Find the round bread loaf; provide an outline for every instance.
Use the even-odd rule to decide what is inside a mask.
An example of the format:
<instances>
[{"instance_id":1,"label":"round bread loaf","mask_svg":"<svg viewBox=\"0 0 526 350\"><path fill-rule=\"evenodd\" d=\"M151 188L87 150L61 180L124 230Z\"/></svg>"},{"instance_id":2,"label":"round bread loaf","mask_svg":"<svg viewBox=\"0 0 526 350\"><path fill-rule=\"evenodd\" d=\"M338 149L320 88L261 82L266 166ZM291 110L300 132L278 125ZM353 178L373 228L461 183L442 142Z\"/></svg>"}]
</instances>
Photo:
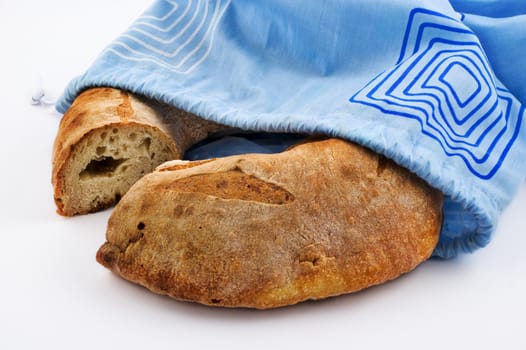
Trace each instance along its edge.
<instances>
[{"instance_id":1,"label":"round bread loaf","mask_svg":"<svg viewBox=\"0 0 526 350\"><path fill-rule=\"evenodd\" d=\"M282 153L269 155L253 154L194 162L168 162L137 182L117 205L108 223L107 241L97 252L97 261L126 279L144 286L154 292L178 299L225 307L272 308L352 292L393 279L411 270L430 256L438 240L442 218L442 195L419 178L391 161L360 146L337 139L326 139L302 143Z\"/></svg>"}]
</instances>

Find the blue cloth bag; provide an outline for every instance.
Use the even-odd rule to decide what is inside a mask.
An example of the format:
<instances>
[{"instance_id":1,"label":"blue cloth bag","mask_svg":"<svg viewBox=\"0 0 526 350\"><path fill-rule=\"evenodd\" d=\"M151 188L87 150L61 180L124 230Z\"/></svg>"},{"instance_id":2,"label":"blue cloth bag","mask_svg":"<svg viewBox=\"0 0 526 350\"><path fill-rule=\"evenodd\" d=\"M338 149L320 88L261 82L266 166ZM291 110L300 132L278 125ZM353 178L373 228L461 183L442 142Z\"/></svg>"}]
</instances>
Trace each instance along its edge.
<instances>
[{"instance_id":1,"label":"blue cloth bag","mask_svg":"<svg viewBox=\"0 0 526 350\"><path fill-rule=\"evenodd\" d=\"M526 96L526 1L427 0L161 0L155 2L130 28L108 46L85 73L72 81L57 104L58 112L65 112L80 91L96 86L110 86L135 92L179 107L212 121L257 132L324 134L357 142L387 156L415 173L445 194L444 223L434 256L448 258L485 246L489 241L502 211L511 200L526 173L526 132L524 124ZM224 147L230 147L237 140L229 138Z\"/></svg>"}]
</instances>

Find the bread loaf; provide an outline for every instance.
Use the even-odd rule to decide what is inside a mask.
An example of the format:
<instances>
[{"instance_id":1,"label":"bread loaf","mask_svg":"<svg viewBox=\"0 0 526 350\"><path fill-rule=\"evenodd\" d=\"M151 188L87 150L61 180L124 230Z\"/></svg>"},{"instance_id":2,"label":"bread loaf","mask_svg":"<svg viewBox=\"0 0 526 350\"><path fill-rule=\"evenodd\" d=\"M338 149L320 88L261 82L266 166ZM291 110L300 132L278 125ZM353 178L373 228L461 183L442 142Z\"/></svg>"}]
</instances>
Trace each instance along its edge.
<instances>
[{"instance_id":1,"label":"bread loaf","mask_svg":"<svg viewBox=\"0 0 526 350\"><path fill-rule=\"evenodd\" d=\"M127 92L109 88L93 88L79 95L61 121L54 145L53 156L52 183L54 187L54 195L58 214L69 216L96 211L111 206L120 199L133 183L165 161L182 157L187 148L223 127L206 121L182 110L136 96Z\"/></svg>"},{"instance_id":2,"label":"bread loaf","mask_svg":"<svg viewBox=\"0 0 526 350\"><path fill-rule=\"evenodd\" d=\"M269 155L252 154L195 162L168 162L137 182L116 207L109 220L106 241L97 254L98 262L128 280L146 287L155 293L164 294L176 299L223 307L273 308L352 292L393 279L413 269L430 256L438 240L442 218L442 195L413 174L383 157L357 145L336 139L327 139L300 144L282 153Z\"/></svg>"}]
</instances>

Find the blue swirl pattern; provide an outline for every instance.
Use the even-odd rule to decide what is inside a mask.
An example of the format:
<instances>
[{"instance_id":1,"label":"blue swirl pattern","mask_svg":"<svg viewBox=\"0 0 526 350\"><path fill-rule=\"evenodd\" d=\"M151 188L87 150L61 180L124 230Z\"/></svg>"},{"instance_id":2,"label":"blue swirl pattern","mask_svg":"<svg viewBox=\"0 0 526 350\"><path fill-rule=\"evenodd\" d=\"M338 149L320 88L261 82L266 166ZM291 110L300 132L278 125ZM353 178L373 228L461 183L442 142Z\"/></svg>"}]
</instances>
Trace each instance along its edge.
<instances>
[{"instance_id":1,"label":"blue swirl pattern","mask_svg":"<svg viewBox=\"0 0 526 350\"><path fill-rule=\"evenodd\" d=\"M160 6L153 8L154 12L139 17L128 31L119 37L106 51L123 59L137 64L144 63L152 64L175 73L188 74L203 62L209 56L217 26L231 0L189 0L183 1L165 0L160 2Z\"/></svg>"},{"instance_id":2,"label":"blue swirl pattern","mask_svg":"<svg viewBox=\"0 0 526 350\"><path fill-rule=\"evenodd\" d=\"M350 101L376 108L388 115L413 119L420 124L422 134L438 142L445 154L450 157L460 157L471 173L482 179L490 179L496 174L512 145L518 136L524 109L493 74L485 54L475 34L456 19L425 9L417 8L411 11L399 58L395 66L377 76L353 96Z\"/></svg>"}]
</instances>

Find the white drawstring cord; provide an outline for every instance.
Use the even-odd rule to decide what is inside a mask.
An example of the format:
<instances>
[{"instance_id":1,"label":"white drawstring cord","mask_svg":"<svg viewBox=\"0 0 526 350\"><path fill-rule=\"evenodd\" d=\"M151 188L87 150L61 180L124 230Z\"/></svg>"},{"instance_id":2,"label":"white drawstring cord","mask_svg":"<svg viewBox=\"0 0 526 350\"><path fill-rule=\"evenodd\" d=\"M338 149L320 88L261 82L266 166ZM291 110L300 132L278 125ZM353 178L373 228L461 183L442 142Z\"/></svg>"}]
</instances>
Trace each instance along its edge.
<instances>
[{"instance_id":1,"label":"white drawstring cord","mask_svg":"<svg viewBox=\"0 0 526 350\"><path fill-rule=\"evenodd\" d=\"M54 105L56 101L55 99L47 95L43 88L37 88L31 97L31 104L37 106L47 106Z\"/></svg>"}]
</instances>

